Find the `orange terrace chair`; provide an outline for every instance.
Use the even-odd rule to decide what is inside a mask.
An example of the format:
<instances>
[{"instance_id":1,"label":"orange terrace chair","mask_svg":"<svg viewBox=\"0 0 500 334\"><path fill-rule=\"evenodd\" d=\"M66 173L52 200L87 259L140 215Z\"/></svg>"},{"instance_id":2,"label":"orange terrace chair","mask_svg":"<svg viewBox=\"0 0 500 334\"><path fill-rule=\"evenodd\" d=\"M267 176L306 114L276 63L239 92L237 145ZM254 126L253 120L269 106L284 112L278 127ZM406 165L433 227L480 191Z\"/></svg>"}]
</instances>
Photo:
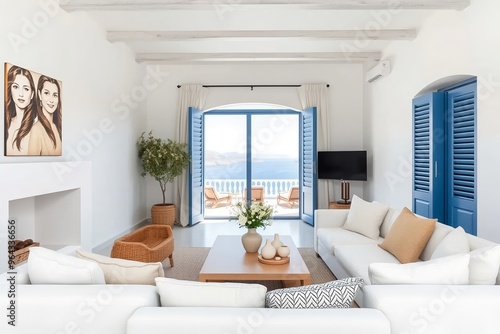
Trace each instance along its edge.
<instances>
[{"instance_id":1,"label":"orange terrace chair","mask_svg":"<svg viewBox=\"0 0 500 334\"><path fill-rule=\"evenodd\" d=\"M280 193L278 194L277 199L277 204L280 205L282 204L279 202L283 202L290 208L292 208L294 204L299 204L299 186L293 186L289 188L288 192Z\"/></svg>"},{"instance_id":2,"label":"orange terrace chair","mask_svg":"<svg viewBox=\"0 0 500 334\"><path fill-rule=\"evenodd\" d=\"M230 204L232 199L230 194L224 193L217 193L217 192L213 186L205 186L204 188L205 204L212 204L211 208L217 208L218 205L225 202L225 203Z\"/></svg>"},{"instance_id":3,"label":"orange terrace chair","mask_svg":"<svg viewBox=\"0 0 500 334\"><path fill-rule=\"evenodd\" d=\"M264 186L252 186L251 190L251 194L252 202L260 202L264 203L264 195L265 193ZM246 187L243 191L243 201L246 202L246 191L247 193Z\"/></svg>"}]
</instances>

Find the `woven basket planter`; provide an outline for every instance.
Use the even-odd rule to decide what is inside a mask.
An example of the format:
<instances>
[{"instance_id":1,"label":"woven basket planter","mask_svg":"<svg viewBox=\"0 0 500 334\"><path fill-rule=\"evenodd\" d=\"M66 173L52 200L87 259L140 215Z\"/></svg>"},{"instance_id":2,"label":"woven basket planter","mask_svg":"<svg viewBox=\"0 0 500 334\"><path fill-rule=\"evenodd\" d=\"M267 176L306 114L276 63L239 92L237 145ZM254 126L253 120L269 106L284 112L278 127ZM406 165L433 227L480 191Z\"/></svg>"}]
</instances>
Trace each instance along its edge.
<instances>
[{"instance_id":1,"label":"woven basket planter","mask_svg":"<svg viewBox=\"0 0 500 334\"><path fill-rule=\"evenodd\" d=\"M152 220L152 224L167 225L173 226L175 222L176 216L176 208L174 204L169 203L165 204L157 204L152 206L151 211Z\"/></svg>"}]
</instances>

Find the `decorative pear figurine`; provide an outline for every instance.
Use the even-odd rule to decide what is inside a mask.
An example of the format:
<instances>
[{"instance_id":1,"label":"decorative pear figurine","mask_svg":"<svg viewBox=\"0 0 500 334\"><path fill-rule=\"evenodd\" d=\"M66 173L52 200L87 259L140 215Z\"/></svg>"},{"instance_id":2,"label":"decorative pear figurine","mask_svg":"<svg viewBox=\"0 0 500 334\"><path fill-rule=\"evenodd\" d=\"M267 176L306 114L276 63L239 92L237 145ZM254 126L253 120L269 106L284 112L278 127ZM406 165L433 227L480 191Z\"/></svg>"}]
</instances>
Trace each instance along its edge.
<instances>
[{"instance_id":1,"label":"decorative pear figurine","mask_svg":"<svg viewBox=\"0 0 500 334\"><path fill-rule=\"evenodd\" d=\"M265 244L261 249L261 254L262 258L267 259L272 259L274 258L276 254L276 250L271 243L271 239L266 239L266 243Z\"/></svg>"},{"instance_id":2,"label":"decorative pear figurine","mask_svg":"<svg viewBox=\"0 0 500 334\"><path fill-rule=\"evenodd\" d=\"M276 249L276 252L279 248L279 247L283 245L282 241L279 239L279 235L277 232L275 235L274 233L274 238L272 242L271 241L272 246Z\"/></svg>"}]
</instances>

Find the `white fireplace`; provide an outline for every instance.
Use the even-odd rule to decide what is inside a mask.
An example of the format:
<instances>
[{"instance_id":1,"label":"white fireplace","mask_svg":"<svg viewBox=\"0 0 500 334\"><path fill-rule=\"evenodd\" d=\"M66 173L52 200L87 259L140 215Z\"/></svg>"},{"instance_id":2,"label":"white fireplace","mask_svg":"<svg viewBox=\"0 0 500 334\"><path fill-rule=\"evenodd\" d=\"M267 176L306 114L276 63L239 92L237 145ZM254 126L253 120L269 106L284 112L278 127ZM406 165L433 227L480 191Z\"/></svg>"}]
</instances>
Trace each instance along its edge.
<instances>
[{"instance_id":1,"label":"white fireplace","mask_svg":"<svg viewBox=\"0 0 500 334\"><path fill-rule=\"evenodd\" d=\"M8 270L8 231L9 221L15 221L15 238L23 240L30 238L40 243L40 246L55 249L70 245L79 245L83 248L90 251L92 247L92 174L90 162L49 162L47 163L26 163L0 164L0 246L2 257L0 261L0 273Z\"/></svg>"}]
</instances>

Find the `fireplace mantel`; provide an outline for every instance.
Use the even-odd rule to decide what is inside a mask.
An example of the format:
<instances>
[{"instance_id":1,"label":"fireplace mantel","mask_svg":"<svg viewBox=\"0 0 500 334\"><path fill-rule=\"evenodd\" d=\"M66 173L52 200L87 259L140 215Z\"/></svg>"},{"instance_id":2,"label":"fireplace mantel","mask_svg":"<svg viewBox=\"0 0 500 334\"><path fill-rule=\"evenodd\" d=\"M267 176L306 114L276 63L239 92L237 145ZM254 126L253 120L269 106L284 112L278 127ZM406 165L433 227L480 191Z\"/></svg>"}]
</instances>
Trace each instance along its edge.
<instances>
[{"instance_id":1,"label":"fireplace mantel","mask_svg":"<svg viewBox=\"0 0 500 334\"><path fill-rule=\"evenodd\" d=\"M9 163L0 164L0 247L1 251L0 268L0 273L8 270L8 232L9 220L13 218L10 211L14 206L17 211L34 217L30 222L16 219L16 230L30 230L37 235L31 237L42 245L47 244L62 246L78 244L84 249L92 250L92 167L90 162L83 162ZM23 202L34 203L22 208ZM30 223L36 225L31 227L21 225Z\"/></svg>"}]
</instances>

